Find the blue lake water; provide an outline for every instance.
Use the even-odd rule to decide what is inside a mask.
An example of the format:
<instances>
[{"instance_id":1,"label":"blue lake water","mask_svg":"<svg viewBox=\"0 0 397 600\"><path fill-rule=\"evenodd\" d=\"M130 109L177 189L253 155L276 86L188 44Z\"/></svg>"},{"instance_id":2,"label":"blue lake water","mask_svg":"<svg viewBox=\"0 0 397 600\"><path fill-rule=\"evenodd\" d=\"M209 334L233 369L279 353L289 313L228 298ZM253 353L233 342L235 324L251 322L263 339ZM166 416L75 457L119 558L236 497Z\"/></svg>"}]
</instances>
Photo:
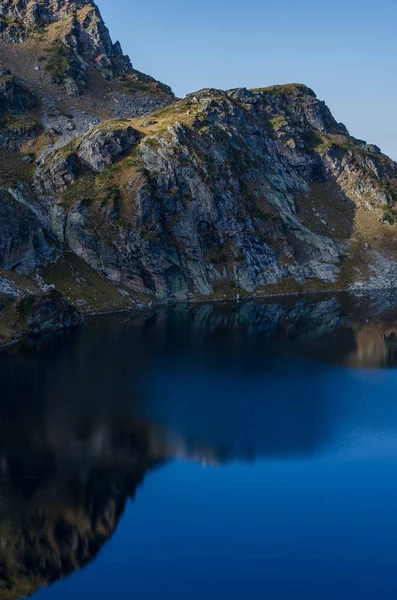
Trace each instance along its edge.
<instances>
[{"instance_id":1,"label":"blue lake water","mask_svg":"<svg viewBox=\"0 0 397 600\"><path fill-rule=\"evenodd\" d=\"M82 329L28 338L0 354L0 565L0 598L8 600L34 594L37 600L104 598L186 598L353 599L391 599L397 597L397 315L394 301L358 299L340 296L332 298L279 299L257 302L172 307L94 320Z\"/></svg>"}]
</instances>

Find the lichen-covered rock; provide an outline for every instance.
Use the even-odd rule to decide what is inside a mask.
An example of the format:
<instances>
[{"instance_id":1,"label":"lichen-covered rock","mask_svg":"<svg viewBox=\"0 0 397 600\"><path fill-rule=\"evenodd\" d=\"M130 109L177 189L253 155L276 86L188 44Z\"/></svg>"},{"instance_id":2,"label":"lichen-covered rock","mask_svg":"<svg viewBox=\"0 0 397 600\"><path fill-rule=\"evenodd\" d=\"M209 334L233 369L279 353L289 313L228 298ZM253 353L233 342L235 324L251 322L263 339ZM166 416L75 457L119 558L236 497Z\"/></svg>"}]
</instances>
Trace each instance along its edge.
<instances>
[{"instance_id":1,"label":"lichen-covered rock","mask_svg":"<svg viewBox=\"0 0 397 600\"><path fill-rule=\"evenodd\" d=\"M79 312L67 302L67 301L60 293L55 290L51 290L50 292L26 296L20 300L17 308L19 315L26 323L27 329L35 331L41 331L68 328L74 326L81 325L83 321Z\"/></svg>"},{"instance_id":2,"label":"lichen-covered rock","mask_svg":"<svg viewBox=\"0 0 397 600\"><path fill-rule=\"evenodd\" d=\"M346 133L346 128L336 122L329 109L324 102L318 100L313 90L302 84L289 84L272 86L249 91L244 88L228 91L228 97L240 103L253 107L266 105L265 114L283 117L288 123L289 128L297 128L312 129L324 133Z\"/></svg>"}]
</instances>

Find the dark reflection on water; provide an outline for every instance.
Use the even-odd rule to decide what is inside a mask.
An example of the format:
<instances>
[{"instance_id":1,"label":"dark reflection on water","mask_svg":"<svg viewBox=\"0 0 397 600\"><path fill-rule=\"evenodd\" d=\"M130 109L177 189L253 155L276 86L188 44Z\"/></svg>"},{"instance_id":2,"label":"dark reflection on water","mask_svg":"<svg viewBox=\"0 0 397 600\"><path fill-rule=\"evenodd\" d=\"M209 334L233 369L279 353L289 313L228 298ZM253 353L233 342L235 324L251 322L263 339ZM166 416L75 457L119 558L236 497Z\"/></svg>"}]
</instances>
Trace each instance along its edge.
<instances>
[{"instance_id":1,"label":"dark reflection on water","mask_svg":"<svg viewBox=\"0 0 397 600\"><path fill-rule=\"evenodd\" d=\"M24 339L21 343L0 353L1 402L0 409L0 599L7 600L23 597L91 562L116 529L128 498L133 498L146 473L178 457L207 464L268 461L319 460L325 456L364 448L370 453L387 441L389 452L397 430L397 404L390 399L389 388L370 388L374 380L363 378L361 368L394 368L397 363L397 313L392 301L377 303L340 296L333 298L280 299L276 301L167 307L135 315L116 316L94 320L85 328Z\"/></svg>"}]
</instances>

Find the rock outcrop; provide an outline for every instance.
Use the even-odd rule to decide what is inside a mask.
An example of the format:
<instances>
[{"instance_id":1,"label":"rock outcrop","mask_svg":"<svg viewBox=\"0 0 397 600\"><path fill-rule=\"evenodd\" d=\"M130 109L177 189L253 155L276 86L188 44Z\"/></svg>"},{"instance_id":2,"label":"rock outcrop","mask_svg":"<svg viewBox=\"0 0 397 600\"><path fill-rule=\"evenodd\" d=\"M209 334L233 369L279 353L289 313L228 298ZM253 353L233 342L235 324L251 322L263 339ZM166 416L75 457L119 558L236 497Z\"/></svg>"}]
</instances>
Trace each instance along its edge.
<instances>
[{"instance_id":1,"label":"rock outcrop","mask_svg":"<svg viewBox=\"0 0 397 600\"><path fill-rule=\"evenodd\" d=\"M22 333L37 333L49 331L53 331L80 326L84 321L78 310L68 302L64 296L54 289L44 292L36 284L36 289L16 289L6 280L0 277L0 345L7 345L15 340L16 335ZM8 284L6 290L4 284Z\"/></svg>"},{"instance_id":2,"label":"rock outcrop","mask_svg":"<svg viewBox=\"0 0 397 600\"><path fill-rule=\"evenodd\" d=\"M83 324L81 316L75 308L71 306L61 294L55 290L52 290L47 293L43 294L25 296L19 301L17 310L21 318L26 320L26 326L27 330L38 332L41 331L61 329L67 328Z\"/></svg>"},{"instance_id":3,"label":"rock outcrop","mask_svg":"<svg viewBox=\"0 0 397 600\"><path fill-rule=\"evenodd\" d=\"M93 129L65 147L58 149L46 156L39 166L36 176L36 190L46 193L55 197L60 194L71 184L76 182L80 175L84 175L87 171L99 173L115 163L136 145L139 139L139 134L132 127L114 123L106 122Z\"/></svg>"},{"instance_id":4,"label":"rock outcrop","mask_svg":"<svg viewBox=\"0 0 397 600\"><path fill-rule=\"evenodd\" d=\"M18 113L16 114L24 113L25 109L33 109L36 105L36 99L30 90L13 76L8 69L0 69L0 111L6 111L12 114Z\"/></svg>"}]
</instances>

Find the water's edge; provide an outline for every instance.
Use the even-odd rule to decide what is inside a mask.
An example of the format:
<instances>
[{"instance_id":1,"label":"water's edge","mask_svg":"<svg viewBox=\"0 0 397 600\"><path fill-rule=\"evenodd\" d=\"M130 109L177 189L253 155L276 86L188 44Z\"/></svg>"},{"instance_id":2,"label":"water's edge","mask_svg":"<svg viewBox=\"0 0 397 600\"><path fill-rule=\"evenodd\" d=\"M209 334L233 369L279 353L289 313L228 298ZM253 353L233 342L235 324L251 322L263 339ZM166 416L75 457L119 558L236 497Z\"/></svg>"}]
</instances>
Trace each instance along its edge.
<instances>
[{"instance_id":1,"label":"water's edge","mask_svg":"<svg viewBox=\"0 0 397 600\"><path fill-rule=\"evenodd\" d=\"M254 300L261 301L274 298L285 298L315 296L321 298L329 296L330 294L335 295L346 294L355 297L369 296L375 290L367 290L367 293L357 292L344 289L328 289L330 290L312 291L299 291L283 293L277 293L251 294L242 296L227 296L220 298L192 298L181 301L173 300L169 300L154 302L142 303L126 308L85 313L81 313L84 320L83 325L72 325L68 327L61 327L49 328L39 332L35 332L31 330L23 330L15 333L13 337L10 341L4 343L0 343L0 351L18 343L23 337L36 333L45 333L85 326L90 319L101 316L112 315L126 313L132 314L137 313L144 313L146 310L166 307L201 304L228 303L236 302L241 303ZM387 293L390 289L385 288L381 290L377 290L378 294Z\"/></svg>"}]
</instances>

